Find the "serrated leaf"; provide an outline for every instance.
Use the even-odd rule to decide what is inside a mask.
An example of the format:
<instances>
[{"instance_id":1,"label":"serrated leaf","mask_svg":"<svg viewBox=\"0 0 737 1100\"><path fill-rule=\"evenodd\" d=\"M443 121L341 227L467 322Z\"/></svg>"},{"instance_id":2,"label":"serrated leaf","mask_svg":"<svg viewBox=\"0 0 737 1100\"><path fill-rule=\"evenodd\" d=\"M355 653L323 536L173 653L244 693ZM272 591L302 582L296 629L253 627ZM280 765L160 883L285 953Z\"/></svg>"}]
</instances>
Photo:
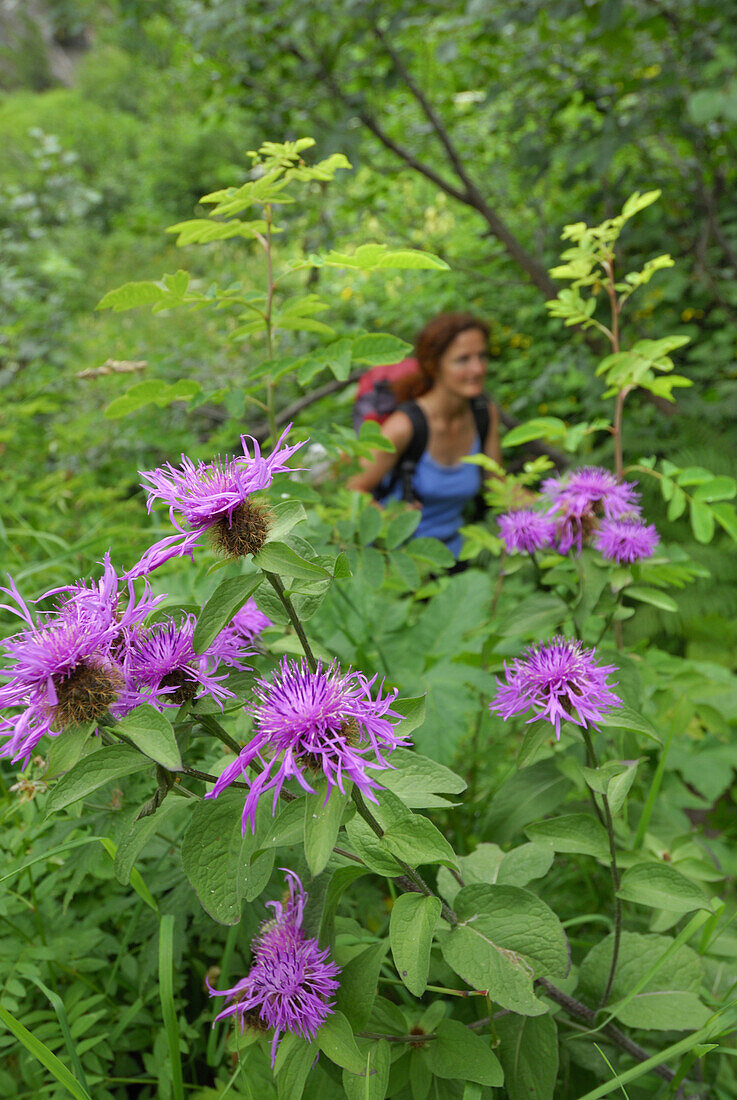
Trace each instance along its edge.
<instances>
[{"instance_id":1,"label":"serrated leaf","mask_svg":"<svg viewBox=\"0 0 737 1100\"><path fill-rule=\"evenodd\" d=\"M356 337L352 342L352 359L374 365L389 365L399 362L412 353L412 346L395 336L384 333L368 333Z\"/></svg>"},{"instance_id":2,"label":"serrated leaf","mask_svg":"<svg viewBox=\"0 0 737 1100\"><path fill-rule=\"evenodd\" d=\"M47 816L71 805L112 781L150 766L150 762L135 748L126 744L117 744L103 747L84 757L56 783L49 796L46 806Z\"/></svg>"},{"instance_id":3,"label":"serrated leaf","mask_svg":"<svg viewBox=\"0 0 737 1100\"><path fill-rule=\"evenodd\" d=\"M116 313L143 305L155 303L167 297L166 291L156 283L151 281L140 281L127 283L106 293L97 305L95 309L113 309Z\"/></svg>"},{"instance_id":4,"label":"serrated leaf","mask_svg":"<svg viewBox=\"0 0 737 1100\"><path fill-rule=\"evenodd\" d=\"M409 539L419 525L422 516L421 509L412 509L401 513L391 520L384 535L384 542L387 550L393 550Z\"/></svg>"},{"instance_id":5,"label":"serrated leaf","mask_svg":"<svg viewBox=\"0 0 737 1100\"><path fill-rule=\"evenodd\" d=\"M220 583L199 614L193 636L193 652L200 654L204 653L237 612L256 590L263 580L263 576L257 573L244 576L229 578Z\"/></svg>"},{"instance_id":6,"label":"serrated leaf","mask_svg":"<svg viewBox=\"0 0 737 1100\"><path fill-rule=\"evenodd\" d=\"M169 771L180 771L183 766L179 749L172 725L165 715L149 704L141 704L117 723L116 731L128 738L140 751Z\"/></svg>"},{"instance_id":7,"label":"serrated leaf","mask_svg":"<svg viewBox=\"0 0 737 1100\"><path fill-rule=\"evenodd\" d=\"M431 949L434 932L441 914L441 901L436 897L428 897L415 893L406 893L399 896L392 907L390 923L390 942L397 973L405 985L414 996L421 997L427 985Z\"/></svg>"},{"instance_id":8,"label":"serrated leaf","mask_svg":"<svg viewBox=\"0 0 737 1100\"><path fill-rule=\"evenodd\" d=\"M567 428L563 421L555 417L543 417L532 419L514 427L504 434L502 441L502 448L515 446L539 439L546 439L552 442L559 442L565 439Z\"/></svg>"},{"instance_id":9,"label":"serrated leaf","mask_svg":"<svg viewBox=\"0 0 737 1100\"><path fill-rule=\"evenodd\" d=\"M426 252L408 249L396 250L389 250L385 244L375 244L367 243L358 247L353 254L332 251L323 256L310 257L310 261L316 266L332 266L367 271L393 269L422 269L449 270L449 265L438 257Z\"/></svg>"}]
</instances>

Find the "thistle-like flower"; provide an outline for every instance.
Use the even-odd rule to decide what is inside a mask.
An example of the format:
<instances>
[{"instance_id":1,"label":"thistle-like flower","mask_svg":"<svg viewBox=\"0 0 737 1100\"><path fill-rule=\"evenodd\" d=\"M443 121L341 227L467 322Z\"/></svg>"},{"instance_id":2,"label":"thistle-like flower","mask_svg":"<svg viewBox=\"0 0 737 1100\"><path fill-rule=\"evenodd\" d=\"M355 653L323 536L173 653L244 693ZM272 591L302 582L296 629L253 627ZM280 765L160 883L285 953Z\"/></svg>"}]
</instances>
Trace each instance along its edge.
<instances>
[{"instance_id":1,"label":"thistle-like flower","mask_svg":"<svg viewBox=\"0 0 737 1100\"><path fill-rule=\"evenodd\" d=\"M0 708L8 707L17 713L0 718L0 735L9 738L0 750L0 756L10 756L14 762L21 759L26 763L44 734L55 736L71 726L99 721L117 700L124 683L120 652L124 631L115 613L115 600L68 599L56 613L40 612L36 622L11 578L9 589L1 589L13 602L0 606L19 616L26 624L22 631L1 643L10 662L1 675L8 681L0 687ZM148 614L151 600L146 596L139 606L132 597L124 614L128 625Z\"/></svg>"},{"instance_id":2,"label":"thistle-like flower","mask_svg":"<svg viewBox=\"0 0 737 1100\"><path fill-rule=\"evenodd\" d=\"M148 490L147 508L150 513L154 501L160 500L168 504L170 518L178 533L164 538L150 547L128 575L134 577L148 573L173 557L191 555L209 533L216 548L227 556L236 558L260 551L268 534L269 518L264 507L249 500L253 494L268 488L276 474L287 470L286 462L303 444L283 445L291 424L279 439L270 456L262 457L257 440L252 439L253 457L249 451L245 436L241 437L244 456L217 457L212 463L194 463L183 454L179 469L167 463L163 467L141 473L142 487Z\"/></svg>"},{"instance_id":3,"label":"thistle-like flower","mask_svg":"<svg viewBox=\"0 0 737 1100\"><path fill-rule=\"evenodd\" d=\"M635 518L630 519L603 520L595 536L595 545L604 558L623 564L629 564L652 556L660 540L658 533L654 525L648 525Z\"/></svg>"},{"instance_id":4,"label":"thistle-like flower","mask_svg":"<svg viewBox=\"0 0 737 1100\"><path fill-rule=\"evenodd\" d=\"M249 598L245 605L234 615L230 622L220 634L219 638L232 638L237 647L249 646L261 632L273 624L271 620L259 609L254 598Z\"/></svg>"},{"instance_id":5,"label":"thistle-like flower","mask_svg":"<svg viewBox=\"0 0 737 1100\"><path fill-rule=\"evenodd\" d=\"M222 684L228 672L217 672L221 664L247 671L251 668L243 663L244 652L240 643L235 637L221 633L203 654L196 654L193 647L193 637L197 619L192 615L185 615L178 623L170 618L131 634L124 660L126 689L121 698L121 711L125 712L146 701L160 710L208 695L222 707L223 700L233 697L233 693Z\"/></svg>"},{"instance_id":6,"label":"thistle-like flower","mask_svg":"<svg viewBox=\"0 0 737 1100\"><path fill-rule=\"evenodd\" d=\"M216 1021L231 1015L238 1016L242 1032L248 1026L274 1029L271 1050L273 1066L282 1032L289 1031L311 1040L334 1009L330 998L338 987L339 968L329 957L328 948L321 950L316 939L305 937L302 925L304 908L307 898L299 878L284 868L287 877L289 894L285 902L269 902L275 916L263 924L253 945L254 961L249 973L231 989L219 991L208 985L211 996L226 996L230 1003L216 1017Z\"/></svg>"},{"instance_id":7,"label":"thistle-like flower","mask_svg":"<svg viewBox=\"0 0 737 1100\"><path fill-rule=\"evenodd\" d=\"M335 786L344 793L344 779L352 780L369 800L376 802L373 790L381 788L367 770L382 770L392 766L385 758L394 748L409 743L395 734L391 719L399 720L401 716L390 709L397 691L372 699L371 693L376 677L369 680L357 670L343 675L335 661L325 668L319 663L315 672L311 672L305 661L291 662L284 658L270 681L258 680L253 688L257 702L245 708L254 718L254 735L235 760L225 768L207 798L215 798L227 786L242 775L250 785L243 812L243 831L249 821L253 829L257 805L262 792L273 789L273 809L285 781L294 778L306 791L313 792L309 777L324 774L327 780L327 797ZM260 773L252 780L245 771L254 759L261 767Z\"/></svg>"},{"instance_id":8,"label":"thistle-like flower","mask_svg":"<svg viewBox=\"0 0 737 1100\"><path fill-rule=\"evenodd\" d=\"M639 496L632 483L617 480L610 471L598 467L585 467L558 478L548 479L542 483L543 493L552 501L548 514L556 518L558 548L564 555L575 545L580 554L584 540L592 534L599 518L615 519L630 514L639 515Z\"/></svg>"},{"instance_id":9,"label":"thistle-like flower","mask_svg":"<svg viewBox=\"0 0 737 1100\"><path fill-rule=\"evenodd\" d=\"M538 550L550 547L554 541L556 528L555 523L550 517L528 510L520 510L500 515L497 520L501 536L507 553L522 553L531 554Z\"/></svg>"},{"instance_id":10,"label":"thistle-like flower","mask_svg":"<svg viewBox=\"0 0 737 1100\"><path fill-rule=\"evenodd\" d=\"M597 665L595 649L585 649L579 641L572 641L558 635L546 643L538 643L528 648L519 659L515 659L509 668L505 663L506 682L496 680L500 689L489 708L506 720L514 715L533 710L528 722L544 719L552 724L559 740L561 721L569 721L584 728L601 724L611 708L622 705L622 701L610 688L606 681L607 675L616 670L614 666Z\"/></svg>"}]
</instances>

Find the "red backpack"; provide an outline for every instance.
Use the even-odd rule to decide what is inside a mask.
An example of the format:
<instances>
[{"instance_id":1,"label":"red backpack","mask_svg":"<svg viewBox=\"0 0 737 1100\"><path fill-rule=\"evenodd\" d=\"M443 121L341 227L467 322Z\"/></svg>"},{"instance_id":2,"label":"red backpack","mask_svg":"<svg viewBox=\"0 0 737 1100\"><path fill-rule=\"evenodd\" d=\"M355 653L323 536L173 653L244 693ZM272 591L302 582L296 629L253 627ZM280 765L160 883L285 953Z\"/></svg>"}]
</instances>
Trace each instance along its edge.
<instances>
[{"instance_id":1,"label":"red backpack","mask_svg":"<svg viewBox=\"0 0 737 1100\"><path fill-rule=\"evenodd\" d=\"M392 383L401 378L416 372L418 368L418 362L415 358L409 357L397 363L372 367L363 374L358 383L353 412L353 421L356 434L360 431L361 424L366 420L374 420L381 425L398 406L399 402L391 387Z\"/></svg>"}]
</instances>

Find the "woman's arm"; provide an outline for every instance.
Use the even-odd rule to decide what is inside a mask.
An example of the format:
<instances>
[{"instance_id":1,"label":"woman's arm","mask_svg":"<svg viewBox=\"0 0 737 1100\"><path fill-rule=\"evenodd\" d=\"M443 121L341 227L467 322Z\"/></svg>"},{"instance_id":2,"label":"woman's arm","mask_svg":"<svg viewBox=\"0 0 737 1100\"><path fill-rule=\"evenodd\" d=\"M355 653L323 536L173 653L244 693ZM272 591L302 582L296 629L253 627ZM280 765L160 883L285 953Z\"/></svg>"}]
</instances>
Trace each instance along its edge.
<instances>
[{"instance_id":1,"label":"woman's arm","mask_svg":"<svg viewBox=\"0 0 737 1100\"><path fill-rule=\"evenodd\" d=\"M382 433L395 447L394 452L382 451L375 451L371 459L360 459L361 471L348 480L347 488L370 493L377 487L385 476L395 467L399 455L405 451L411 441L413 432L412 424L407 414L401 411L396 411L390 415L382 426Z\"/></svg>"},{"instance_id":2,"label":"woman's arm","mask_svg":"<svg viewBox=\"0 0 737 1100\"><path fill-rule=\"evenodd\" d=\"M484 454L491 458L500 465L502 465L502 457L499 434L499 411L497 405L493 402L489 402L489 409L490 425L483 451Z\"/></svg>"}]
</instances>

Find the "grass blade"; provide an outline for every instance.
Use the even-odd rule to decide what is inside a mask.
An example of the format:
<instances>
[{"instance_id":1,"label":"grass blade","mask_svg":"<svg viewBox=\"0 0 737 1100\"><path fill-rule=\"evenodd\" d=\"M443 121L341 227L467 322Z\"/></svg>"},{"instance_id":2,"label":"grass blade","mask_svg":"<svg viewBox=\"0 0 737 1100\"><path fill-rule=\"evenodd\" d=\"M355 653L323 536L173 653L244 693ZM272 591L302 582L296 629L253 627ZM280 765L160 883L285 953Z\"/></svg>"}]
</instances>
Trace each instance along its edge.
<instances>
[{"instance_id":1,"label":"grass blade","mask_svg":"<svg viewBox=\"0 0 737 1100\"><path fill-rule=\"evenodd\" d=\"M6 1009L0 1005L0 1020L26 1048L33 1057L37 1059L76 1100L93 1100L89 1093L71 1073L67 1068L47 1046L37 1038Z\"/></svg>"},{"instance_id":2,"label":"grass blade","mask_svg":"<svg viewBox=\"0 0 737 1100\"><path fill-rule=\"evenodd\" d=\"M72 1038L64 1005L62 999L57 993L50 989L39 979L30 974L31 980L47 998L56 1012L75 1076L82 1085L85 1090L90 1091L86 1078L83 1067L79 1058Z\"/></svg>"},{"instance_id":3,"label":"grass blade","mask_svg":"<svg viewBox=\"0 0 737 1100\"><path fill-rule=\"evenodd\" d=\"M174 919L172 913L162 917L160 924L159 957L159 991L171 1062L172 1082L174 1100L184 1100L184 1094L178 1023L173 992L173 935Z\"/></svg>"}]
</instances>

